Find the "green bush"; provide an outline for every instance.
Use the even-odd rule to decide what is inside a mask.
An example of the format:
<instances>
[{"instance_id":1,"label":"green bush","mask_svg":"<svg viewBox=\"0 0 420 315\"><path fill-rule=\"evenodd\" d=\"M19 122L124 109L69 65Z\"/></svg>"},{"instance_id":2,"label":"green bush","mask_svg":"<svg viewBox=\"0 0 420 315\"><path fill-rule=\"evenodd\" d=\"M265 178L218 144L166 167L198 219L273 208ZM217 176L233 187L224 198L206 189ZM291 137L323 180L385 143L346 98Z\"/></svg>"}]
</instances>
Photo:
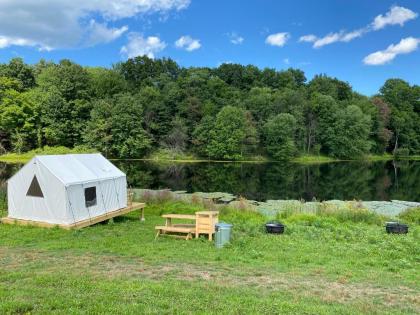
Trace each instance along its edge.
<instances>
[{"instance_id":1,"label":"green bush","mask_svg":"<svg viewBox=\"0 0 420 315\"><path fill-rule=\"evenodd\" d=\"M410 153L408 148L398 148L394 153L395 157L408 157Z\"/></svg>"},{"instance_id":2,"label":"green bush","mask_svg":"<svg viewBox=\"0 0 420 315\"><path fill-rule=\"evenodd\" d=\"M325 207L321 207L316 211L317 215L327 217L332 217L336 218L340 222L349 222L358 223L363 222L369 224L374 224L378 225L382 224L385 220L385 218L375 213L375 212L360 208L341 208L337 209Z\"/></svg>"},{"instance_id":3,"label":"green bush","mask_svg":"<svg viewBox=\"0 0 420 315\"><path fill-rule=\"evenodd\" d=\"M246 234L249 236L253 236L258 234L263 231L264 227L264 223L267 221L265 216L264 216L258 212L250 210L239 210L227 207L222 207L220 210L220 216L219 220L235 225L234 226L235 231Z\"/></svg>"},{"instance_id":4,"label":"green bush","mask_svg":"<svg viewBox=\"0 0 420 315\"><path fill-rule=\"evenodd\" d=\"M349 222L358 223L365 222L363 223L379 225L386 221L386 217L376 214L375 212L360 208L355 208L350 206L339 208L335 206L324 204L320 204L317 208L314 213L306 212L299 208L289 208L284 211L278 213L276 217L277 220L287 219L288 222L304 222L308 225L313 225L317 221L327 219L325 218L332 219L330 223L334 224L334 222L339 223Z\"/></svg>"},{"instance_id":5,"label":"green bush","mask_svg":"<svg viewBox=\"0 0 420 315\"><path fill-rule=\"evenodd\" d=\"M420 207L416 207L418 208L413 208L405 210L404 212L400 213L398 217L403 221L407 223L415 224L420 225Z\"/></svg>"}]
</instances>

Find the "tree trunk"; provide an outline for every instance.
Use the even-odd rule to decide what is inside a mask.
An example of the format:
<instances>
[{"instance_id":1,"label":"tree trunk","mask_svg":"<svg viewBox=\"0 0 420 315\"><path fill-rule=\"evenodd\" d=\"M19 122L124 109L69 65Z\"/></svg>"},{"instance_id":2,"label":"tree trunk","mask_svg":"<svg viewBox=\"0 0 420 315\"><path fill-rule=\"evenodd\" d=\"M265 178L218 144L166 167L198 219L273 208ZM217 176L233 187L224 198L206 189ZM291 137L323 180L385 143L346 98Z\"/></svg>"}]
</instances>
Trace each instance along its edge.
<instances>
[{"instance_id":1,"label":"tree trunk","mask_svg":"<svg viewBox=\"0 0 420 315\"><path fill-rule=\"evenodd\" d=\"M393 151L394 156L395 155L398 148L398 132L396 132L396 139Z\"/></svg>"}]
</instances>

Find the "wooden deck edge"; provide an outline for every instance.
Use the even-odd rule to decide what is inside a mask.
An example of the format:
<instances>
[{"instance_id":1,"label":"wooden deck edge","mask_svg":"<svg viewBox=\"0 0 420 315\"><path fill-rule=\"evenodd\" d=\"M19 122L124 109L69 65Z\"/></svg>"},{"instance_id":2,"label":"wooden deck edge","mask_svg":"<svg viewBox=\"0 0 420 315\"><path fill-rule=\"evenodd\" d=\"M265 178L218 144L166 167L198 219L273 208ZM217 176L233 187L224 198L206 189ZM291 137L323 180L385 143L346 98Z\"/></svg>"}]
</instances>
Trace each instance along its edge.
<instances>
[{"instance_id":1,"label":"wooden deck edge","mask_svg":"<svg viewBox=\"0 0 420 315\"><path fill-rule=\"evenodd\" d=\"M60 224L37 221L28 220L5 217L0 219L0 222L4 224L14 224L24 226L33 226L50 228L57 227L69 230L72 229L78 229L92 225L112 218L118 216L137 210L145 208L145 203L133 203L132 205L125 208L120 209L109 212L105 214L94 217L90 219L83 220L72 224Z\"/></svg>"}]
</instances>

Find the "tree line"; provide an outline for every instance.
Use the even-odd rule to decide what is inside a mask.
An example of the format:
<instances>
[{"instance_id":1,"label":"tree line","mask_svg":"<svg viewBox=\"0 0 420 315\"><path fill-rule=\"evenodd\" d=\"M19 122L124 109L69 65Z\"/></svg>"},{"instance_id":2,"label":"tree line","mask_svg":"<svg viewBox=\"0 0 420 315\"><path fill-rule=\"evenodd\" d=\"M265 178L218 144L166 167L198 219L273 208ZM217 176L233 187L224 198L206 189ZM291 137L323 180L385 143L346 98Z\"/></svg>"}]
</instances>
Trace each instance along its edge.
<instances>
[{"instance_id":1,"label":"tree line","mask_svg":"<svg viewBox=\"0 0 420 315\"><path fill-rule=\"evenodd\" d=\"M23 152L45 146L87 147L96 149L110 157L123 158L139 158L161 148L179 153L192 152L203 158L229 160L240 160L255 156L268 156L277 160L286 160L304 154L321 154L337 158L358 158L368 154L420 154L420 86L410 84L400 79L388 79L375 96L369 97L356 93L348 83L325 75L317 75L308 82L303 71L291 68L287 70L261 69L251 65L223 64L216 68L200 67L185 68L170 59L153 59L141 56L114 65L111 69L100 67L84 67L69 60L62 60L57 63L42 60L32 65L25 64L21 58L11 59L8 63L0 64L0 149L4 152Z\"/></svg>"}]
</instances>

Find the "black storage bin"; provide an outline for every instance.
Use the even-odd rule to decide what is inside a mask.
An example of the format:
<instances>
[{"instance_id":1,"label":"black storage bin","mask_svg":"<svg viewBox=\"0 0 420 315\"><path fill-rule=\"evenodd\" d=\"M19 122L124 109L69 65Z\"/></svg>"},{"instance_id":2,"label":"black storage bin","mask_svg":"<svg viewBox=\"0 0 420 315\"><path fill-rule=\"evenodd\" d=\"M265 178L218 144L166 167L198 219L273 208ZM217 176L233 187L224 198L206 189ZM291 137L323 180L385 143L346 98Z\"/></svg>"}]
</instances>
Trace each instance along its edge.
<instances>
[{"instance_id":1,"label":"black storage bin","mask_svg":"<svg viewBox=\"0 0 420 315\"><path fill-rule=\"evenodd\" d=\"M385 228L386 228L386 232L390 234L390 233L395 234L407 234L408 232L408 225L397 222L387 222Z\"/></svg>"},{"instance_id":2,"label":"black storage bin","mask_svg":"<svg viewBox=\"0 0 420 315\"><path fill-rule=\"evenodd\" d=\"M281 223L276 221L272 221L265 224L266 232L272 234L281 234L284 232L285 226Z\"/></svg>"}]
</instances>

